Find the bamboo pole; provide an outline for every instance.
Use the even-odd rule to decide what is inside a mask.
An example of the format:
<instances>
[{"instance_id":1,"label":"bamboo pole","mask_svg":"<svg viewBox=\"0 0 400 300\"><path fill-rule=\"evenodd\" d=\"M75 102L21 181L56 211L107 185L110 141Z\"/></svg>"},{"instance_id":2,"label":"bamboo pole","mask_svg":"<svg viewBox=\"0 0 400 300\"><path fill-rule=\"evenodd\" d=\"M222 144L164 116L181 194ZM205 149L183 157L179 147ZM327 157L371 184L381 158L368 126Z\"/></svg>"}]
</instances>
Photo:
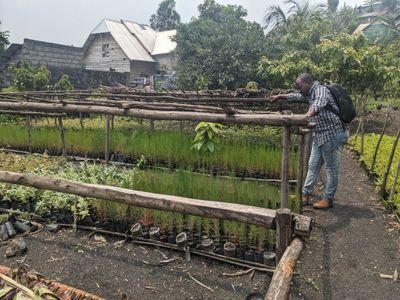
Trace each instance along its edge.
<instances>
[{"instance_id":1,"label":"bamboo pole","mask_svg":"<svg viewBox=\"0 0 400 300\"><path fill-rule=\"evenodd\" d=\"M386 169L385 173L384 174L382 183L380 188L380 192L379 193L381 197L384 197L386 192L386 188L388 176L389 176L392 163L396 150L397 146L400 136L400 128L399 126L393 145Z\"/></svg>"},{"instance_id":2,"label":"bamboo pole","mask_svg":"<svg viewBox=\"0 0 400 300\"><path fill-rule=\"evenodd\" d=\"M384 125L380 134L380 136L377 143L374 153L371 165L371 174L373 171L375 166L377 154L379 150L380 145L382 140L388 123L389 117L390 115L388 111L384 124Z\"/></svg>"},{"instance_id":3,"label":"bamboo pole","mask_svg":"<svg viewBox=\"0 0 400 300\"><path fill-rule=\"evenodd\" d=\"M28 131L28 145L29 153L32 153L32 131L31 116L26 116L26 124Z\"/></svg>"},{"instance_id":4,"label":"bamboo pole","mask_svg":"<svg viewBox=\"0 0 400 300\"><path fill-rule=\"evenodd\" d=\"M116 187L102 185L81 183L73 181L30 174L24 174L4 171L0 171L0 182L22 185L37 188L78 195L85 197L103 199L129 205L171 211L212 218L217 218L230 220L262 226L269 229L275 229L275 210L238 204L194 199L182 197L144 192Z\"/></svg>"},{"instance_id":5,"label":"bamboo pole","mask_svg":"<svg viewBox=\"0 0 400 300\"><path fill-rule=\"evenodd\" d=\"M110 152L110 115L108 114L106 114L105 121L105 152L104 152L106 164L110 163L109 162Z\"/></svg>"},{"instance_id":6,"label":"bamboo pole","mask_svg":"<svg viewBox=\"0 0 400 300\"><path fill-rule=\"evenodd\" d=\"M288 191L289 169L290 147L290 127L288 126L284 126L283 128L282 139L283 150L282 151L282 158L281 191L280 207L283 208L287 208L289 207L288 200Z\"/></svg>"},{"instance_id":7,"label":"bamboo pole","mask_svg":"<svg viewBox=\"0 0 400 300\"><path fill-rule=\"evenodd\" d=\"M202 121L229 124L267 125L280 126L305 126L309 124L308 118L304 114L299 115L293 114L289 115L269 114L238 114L232 115L196 112L160 111L153 111L137 109L125 109L114 107L109 107L90 105L81 105L46 103L20 102L0 102L0 109L27 110L35 110L49 112L90 113L106 114L124 116L156 120L179 120Z\"/></svg>"},{"instance_id":8,"label":"bamboo pole","mask_svg":"<svg viewBox=\"0 0 400 300\"><path fill-rule=\"evenodd\" d=\"M277 266L275 272L273 276L266 295L264 299L267 300L283 300L289 299L290 288L293 275L297 260L299 257L304 246L303 240L299 238L295 238L285 252L281 260Z\"/></svg>"},{"instance_id":9,"label":"bamboo pole","mask_svg":"<svg viewBox=\"0 0 400 300\"><path fill-rule=\"evenodd\" d=\"M58 122L60 131L60 135L62 148L62 155L65 157L67 155L65 139L64 132L62 117L58 117Z\"/></svg>"}]
</instances>

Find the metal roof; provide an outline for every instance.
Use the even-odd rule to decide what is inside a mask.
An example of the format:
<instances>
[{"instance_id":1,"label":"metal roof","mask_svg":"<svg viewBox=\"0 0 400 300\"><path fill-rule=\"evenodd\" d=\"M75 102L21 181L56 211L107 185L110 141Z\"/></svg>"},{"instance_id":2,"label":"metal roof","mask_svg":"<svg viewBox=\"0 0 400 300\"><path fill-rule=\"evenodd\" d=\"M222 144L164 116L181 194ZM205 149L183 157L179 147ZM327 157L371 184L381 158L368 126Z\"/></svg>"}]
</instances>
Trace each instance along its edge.
<instances>
[{"instance_id":1,"label":"metal roof","mask_svg":"<svg viewBox=\"0 0 400 300\"><path fill-rule=\"evenodd\" d=\"M166 54L172 52L176 47L176 42L175 42L170 39L176 35L176 30L169 30L167 31L157 32L156 38L155 42L154 47L151 53L153 55Z\"/></svg>"},{"instance_id":2,"label":"metal roof","mask_svg":"<svg viewBox=\"0 0 400 300\"><path fill-rule=\"evenodd\" d=\"M95 34L106 33L110 33L127 56L131 60L146 61L151 62L155 62L155 61L144 47L140 40L128 30L126 26L122 22L110 20L105 18L91 33L91 35Z\"/></svg>"},{"instance_id":3,"label":"metal roof","mask_svg":"<svg viewBox=\"0 0 400 300\"><path fill-rule=\"evenodd\" d=\"M130 60L134 60L155 62L151 55L167 54L173 51L176 47L176 43L170 39L176 34L176 30L171 30L159 32L154 31L151 27L133 22L124 20L117 21L105 19L96 26L85 43L86 47L90 43L92 35L104 33L110 33Z\"/></svg>"}]
</instances>

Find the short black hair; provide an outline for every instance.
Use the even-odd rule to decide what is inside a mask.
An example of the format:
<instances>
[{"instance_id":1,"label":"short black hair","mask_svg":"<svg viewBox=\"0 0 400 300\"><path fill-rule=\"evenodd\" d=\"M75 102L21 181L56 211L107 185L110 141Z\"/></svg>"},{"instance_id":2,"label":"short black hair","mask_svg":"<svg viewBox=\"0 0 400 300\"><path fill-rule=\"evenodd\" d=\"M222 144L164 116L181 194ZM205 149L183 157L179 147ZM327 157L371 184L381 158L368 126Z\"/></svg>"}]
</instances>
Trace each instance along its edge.
<instances>
[{"instance_id":1,"label":"short black hair","mask_svg":"<svg viewBox=\"0 0 400 300\"><path fill-rule=\"evenodd\" d=\"M297 79L301 81L302 82L311 84L311 82L312 84L314 80L312 76L313 75L311 75L307 73L302 73L304 74L300 74Z\"/></svg>"}]
</instances>

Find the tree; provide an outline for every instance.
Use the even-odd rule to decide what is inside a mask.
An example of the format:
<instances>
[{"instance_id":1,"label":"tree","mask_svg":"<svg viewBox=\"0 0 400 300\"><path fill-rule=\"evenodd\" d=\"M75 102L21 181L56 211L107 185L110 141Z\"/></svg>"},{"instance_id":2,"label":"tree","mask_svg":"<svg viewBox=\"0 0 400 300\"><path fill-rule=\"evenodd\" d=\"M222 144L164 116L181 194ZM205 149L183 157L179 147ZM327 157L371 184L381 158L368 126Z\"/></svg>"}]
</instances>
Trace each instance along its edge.
<instances>
[{"instance_id":1,"label":"tree","mask_svg":"<svg viewBox=\"0 0 400 300\"><path fill-rule=\"evenodd\" d=\"M26 61L22 61L19 65L12 65L7 69L11 74L13 78L13 85L16 89L20 91L39 90L44 90L49 89L50 79L51 81L51 74L45 66L36 67Z\"/></svg>"},{"instance_id":2,"label":"tree","mask_svg":"<svg viewBox=\"0 0 400 300\"><path fill-rule=\"evenodd\" d=\"M323 12L326 10L326 6L323 4L312 5L311 0L307 0L303 2L299 2L295 0L285 0L285 5L289 7L285 10L281 6L277 5L272 5L267 8L267 12L264 18L264 25L266 29L272 30L277 27L283 26L292 18L296 16L299 18L304 19L313 14Z\"/></svg>"},{"instance_id":3,"label":"tree","mask_svg":"<svg viewBox=\"0 0 400 300\"><path fill-rule=\"evenodd\" d=\"M175 9L175 0L163 0L160 4L156 14L153 14L150 19L150 23L152 28L157 31L163 31L168 30L175 29L180 22L180 16Z\"/></svg>"},{"instance_id":4,"label":"tree","mask_svg":"<svg viewBox=\"0 0 400 300\"><path fill-rule=\"evenodd\" d=\"M186 24L179 25L175 39L177 43L176 53L177 57L177 82L179 87L185 89L214 89L218 88L229 89L245 86L248 81L257 81L256 68L259 57L263 54L264 44L264 34L260 25L253 22L247 22L243 18L248 13L240 6L229 5L225 6L218 4L213 0L207 0L199 6L199 17Z\"/></svg>"},{"instance_id":5,"label":"tree","mask_svg":"<svg viewBox=\"0 0 400 300\"><path fill-rule=\"evenodd\" d=\"M9 35L8 31L2 32L0 30L0 54L4 51L7 45L9 45L9 41L8 39ZM1 20L0 23L1 25Z\"/></svg>"}]
</instances>

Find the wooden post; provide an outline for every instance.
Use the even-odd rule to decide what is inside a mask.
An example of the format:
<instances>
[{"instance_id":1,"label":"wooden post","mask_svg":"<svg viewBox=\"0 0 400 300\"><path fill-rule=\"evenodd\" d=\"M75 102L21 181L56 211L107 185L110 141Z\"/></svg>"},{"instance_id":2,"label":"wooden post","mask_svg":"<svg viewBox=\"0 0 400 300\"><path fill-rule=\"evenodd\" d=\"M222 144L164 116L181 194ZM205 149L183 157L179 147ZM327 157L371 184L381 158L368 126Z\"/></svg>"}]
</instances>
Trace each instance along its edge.
<instances>
[{"instance_id":1,"label":"wooden post","mask_svg":"<svg viewBox=\"0 0 400 300\"><path fill-rule=\"evenodd\" d=\"M154 126L154 120L150 120L150 130L153 131L154 131L155 127Z\"/></svg>"},{"instance_id":2,"label":"wooden post","mask_svg":"<svg viewBox=\"0 0 400 300\"><path fill-rule=\"evenodd\" d=\"M364 117L365 116L361 115L360 120L360 140L361 138L360 143L360 154L362 157L364 150Z\"/></svg>"},{"instance_id":3,"label":"wooden post","mask_svg":"<svg viewBox=\"0 0 400 300\"><path fill-rule=\"evenodd\" d=\"M281 208L276 211L276 257L277 263L279 262L286 249L289 245L292 239L293 229L293 218L289 209L285 208Z\"/></svg>"},{"instance_id":4,"label":"wooden post","mask_svg":"<svg viewBox=\"0 0 400 300\"><path fill-rule=\"evenodd\" d=\"M312 144L312 133L307 133L304 138L305 138L304 145L304 151L303 170L303 182L304 182L306 175L307 177L308 169L308 163L311 152Z\"/></svg>"},{"instance_id":5,"label":"wooden post","mask_svg":"<svg viewBox=\"0 0 400 300\"><path fill-rule=\"evenodd\" d=\"M31 118L30 116L26 116L26 124L28 131L28 145L29 153L32 153L32 133Z\"/></svg>"},{"instance_id":6,"label":"wooden post","mask_svg":"<svg viewBox=\"0 0 400 300\"><path fill-rule=\"evenodd\" d=\"M292 242L283 255L281 260L277 266L266 294L264 300L283 300L289 299L290 292L291 282L296 264L299 257L304 246L303 240L299 238L295 238Z\"/></svg>"},{"instance_id":7,"label":"wooden post","mask_svg":"<svg viewBox=\"0 0 400 300\"><path fill-rule=\"evenodd\" d=\"M109 162L110 148L110 115L108 114L106 114L105 129L105 160L107 164Z\"/></svg>"},{"instance_id":8,"label":"wooden post","mask_svg":"<svg viewBox=\"0 0 400 300\"><path fill-rule=\"evenodd\" d=\"M114 117L116 116L112 115L111 118L111 128L113 131L114 127Z\"/></svg>"},{"instance_id":9,"label":"wooden post","mask_svg":"<svg viewBox=\"0 0 400 300\"><path fill-rule=\"evenodd\" d=\"M298 199L301 199L302 188L303 184L304 158L304 148L305 136L306 135L302 134L298 136L299 141L298 144L298 150L297 154L298 158L297 163L297 193Z\"/></svg>"},{"instance_id":10,"label":"wooden post","mask_svg":"<svg viewBox=\"0 0 400 300\"><path fill-rule=\"evenodd\" d=\"M84 127L82 113L80 112L79 114L80 126L83 131Z\"/></svg>"},{"instance_id":11,"label":"wooden post","mask_svg":"<svg viewBox=\"0 0 400 300\"><path fill-rule=\"evenodd\" d=\"M289 169L290 147L290 128L289 126L285 126L283 127L282 140L282 144L283 148L282 153L282 161L281 184L281 191L280 208L287 208L289 207L288 202L288 195L289 173Z\"/></svg>"},{"instance_id":12,"label":"wooden post","mask_svg":"<svg viewBox=\"0 0 400 300\"><path fill-rule=\"evenodd\" d=\"M62 117L58 117L58 121L60 132L61 141L62 149L62 155L65 157L67 154L65 141L64 132Z\"/></svg>"},{"instance_id":13,"label":"wooden post","mask_svg":"<svg viewBox=\"0 0 400 300\"><path fill-rule=\"evenodd\" d=\"M392 163L396 150L400 135L400 126L397 132L396 137L394 141L392 149L388 162L385 173L384 174L382 183L380 189L380 196L383 197L385 196L387 180L388 176L389 176L390 170Z\"/></svg>"}]
</instances>

